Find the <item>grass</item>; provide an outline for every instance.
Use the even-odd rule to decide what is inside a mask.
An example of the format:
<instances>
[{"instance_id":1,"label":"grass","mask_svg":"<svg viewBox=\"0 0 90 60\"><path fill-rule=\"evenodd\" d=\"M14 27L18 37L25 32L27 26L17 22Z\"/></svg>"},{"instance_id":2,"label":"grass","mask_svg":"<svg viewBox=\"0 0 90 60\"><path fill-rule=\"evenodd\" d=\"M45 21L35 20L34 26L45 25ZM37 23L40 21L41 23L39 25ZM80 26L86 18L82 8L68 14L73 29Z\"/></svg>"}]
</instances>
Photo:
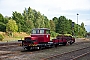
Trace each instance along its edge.
<instances>
[{"instance_id":1,"label":"grass","mask_svg":"<svg viewBox=\"0 0 90 60\"><path fill-rule=\"evenodd\" d=\"M12 36L8 36L7 33L3 32L0 32L0 35L1 33L4 37L3 41L0 42L14 41L17 41L21 39L24 39L25 36L30 36L30 35L23 32L18 33L20 32L14 32L13 34L13 38Z\"/></svg>"},{"instance_id":2,"label":"grass","mask_svg":"<svg viewBox=\"0 0 90 60\"><path fill-rule=\"evenodd\" d=\"M7 42L12 41L17 41L21 39L22 38L18 38L10 37L9 38L5 38L4 37L3 42L6 42L9 41Z\"/></svg>"}]
</instances>

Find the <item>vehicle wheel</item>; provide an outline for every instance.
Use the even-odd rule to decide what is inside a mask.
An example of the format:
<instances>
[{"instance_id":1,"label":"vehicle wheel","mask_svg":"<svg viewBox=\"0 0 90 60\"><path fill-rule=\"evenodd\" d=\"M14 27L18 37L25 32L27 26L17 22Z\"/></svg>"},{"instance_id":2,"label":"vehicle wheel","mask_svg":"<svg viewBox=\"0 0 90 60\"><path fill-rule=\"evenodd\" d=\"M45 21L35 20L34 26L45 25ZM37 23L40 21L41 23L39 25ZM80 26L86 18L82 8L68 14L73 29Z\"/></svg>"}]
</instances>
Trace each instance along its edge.
<instances>
[{"instance_id":1,"label":"vehicle wheel","mask_svg":"<svg viewBox=\"0 0 90 60\"><path fill-rule=\"evenodd\" d=\"M56 45L52 45L51 48L54 48L55 46Z\"/></svg>"},{"instance_id":2,"label":"vehicle wheel","mask_svg":"<svg viewBox=\"0 0 90 60\"><path fill-rule=\"evenodd\" d=\"M37 47L37 49L40 49L40 47Z\"/></svg>"},{"instance_id":3,"label":"vehicle wheel","mask_svg":"<svg viewBox=\"0 0 90 60\"><path fill-rule=\"evenodd\" d=\"M55 44L55 48L56 47L59 45Z\"/></svg>"},{"instance_id":4,"label":"vehicle wheel","mask_svg":"<svg viewBox=\"0 0 90 60\"><path fill-rule=\"evenodd\" d=\"M70 42L70 44L71 46L73 42Z\"/></svg>"},{"instance_id":5,"label":"vehicle wheel","mask_svg":"<svg viewBox=\"0 0 90 60\"><path fill-rule=\"evenodd\" d=\"M31 47L30 47L25 48L29 51L30 49L31 51Z\"/></svg>"},{"instance_id":6,"label":"vehicle wheel","mask_svg":"<svg viewBox=\"0 0 90 60\"><path fill-rule=\"evenodd\" d=\"M37 47L37 49L42 50L42 47Z\"/></svg>"},{"instance_id":7,"label":"vehicle wheel","mask_svg":"<svg viewBox=\"0 0 90 60\"><path fill-rule=\"evenodd\" d=\"M66 46L67 42L62 44L64 45L62 46Z\"/></svg>"}]
</instances>

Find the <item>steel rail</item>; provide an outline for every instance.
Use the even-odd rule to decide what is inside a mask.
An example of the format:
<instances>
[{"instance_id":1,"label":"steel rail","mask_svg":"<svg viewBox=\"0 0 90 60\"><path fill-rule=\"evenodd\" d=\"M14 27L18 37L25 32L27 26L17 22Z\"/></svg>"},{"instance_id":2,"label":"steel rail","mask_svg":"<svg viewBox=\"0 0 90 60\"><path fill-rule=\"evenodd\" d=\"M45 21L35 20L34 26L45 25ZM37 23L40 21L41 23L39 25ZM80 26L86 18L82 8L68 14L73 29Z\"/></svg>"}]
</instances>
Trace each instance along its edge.
<instances>
[{"instance_id":1,"label":"steel rail","mask_svg":"<svg viewBox=\"0 0 90 60\"><path fill-rule=\"evenodd\" d=\"M90 48L90 46L86 46L88 47L85 47L78 49L67 52L66 52L59 54L51 56L41 59L42 60L47 60L52 58L60 56L58 57L61 57L63 55L75 52L81 50L85 49ZM77 58L76 56L75 58L71 58L73 59ZM86 54L86 53L85 52L85 54ZM84 54L83 53L83 55L84 55ZM80 56L81 56L81 55L80 54Z\"/></svg>"}]
</instances>

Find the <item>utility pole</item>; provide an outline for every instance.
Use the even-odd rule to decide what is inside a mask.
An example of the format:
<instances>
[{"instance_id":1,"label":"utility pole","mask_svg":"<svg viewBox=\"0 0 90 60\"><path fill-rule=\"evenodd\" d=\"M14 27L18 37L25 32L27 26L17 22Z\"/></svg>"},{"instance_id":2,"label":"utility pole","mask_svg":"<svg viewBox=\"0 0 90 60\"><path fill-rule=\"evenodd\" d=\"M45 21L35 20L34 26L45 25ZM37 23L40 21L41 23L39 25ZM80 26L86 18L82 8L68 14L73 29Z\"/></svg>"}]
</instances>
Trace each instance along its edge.
<instances>
[{"instance_id":1,"label":"utility pole","mask_svg":"<svg viewBox=\"0 0 90 60\"><path fill-rule=\"evenodd\" d=\"M77 24L78 26L78 16L79 14L77 12ZM79 28L77 25L78 32L79 35Z\"/></svg>"}]
</instances>

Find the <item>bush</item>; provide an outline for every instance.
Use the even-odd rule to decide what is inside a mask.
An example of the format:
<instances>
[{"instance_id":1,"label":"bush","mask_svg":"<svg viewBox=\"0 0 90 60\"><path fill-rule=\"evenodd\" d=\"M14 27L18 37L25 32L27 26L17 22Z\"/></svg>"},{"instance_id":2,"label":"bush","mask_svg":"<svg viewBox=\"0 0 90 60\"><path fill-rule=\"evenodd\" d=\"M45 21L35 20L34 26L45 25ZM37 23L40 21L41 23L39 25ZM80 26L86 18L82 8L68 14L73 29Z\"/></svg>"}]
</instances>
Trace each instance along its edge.
<instances>
[{"instance_id":1,"label":"bush","mask_svg":"<svg viewBox=\"0 0 90 60\"><path fill-rule=\"evenodd\" d=\"M59 34L53 31L50 31L50 32L51 37L55 37Z\"/></svg>"},{"instance_id":2,"label":"bush","mask_svg":"<svg viewBox=\"0 0 90 60\"><path fill-rule=\"evenodd\" d=\"M4 38L4 36L0 34L0 40L1 42Z\"/></svg>"}]
</instances>

